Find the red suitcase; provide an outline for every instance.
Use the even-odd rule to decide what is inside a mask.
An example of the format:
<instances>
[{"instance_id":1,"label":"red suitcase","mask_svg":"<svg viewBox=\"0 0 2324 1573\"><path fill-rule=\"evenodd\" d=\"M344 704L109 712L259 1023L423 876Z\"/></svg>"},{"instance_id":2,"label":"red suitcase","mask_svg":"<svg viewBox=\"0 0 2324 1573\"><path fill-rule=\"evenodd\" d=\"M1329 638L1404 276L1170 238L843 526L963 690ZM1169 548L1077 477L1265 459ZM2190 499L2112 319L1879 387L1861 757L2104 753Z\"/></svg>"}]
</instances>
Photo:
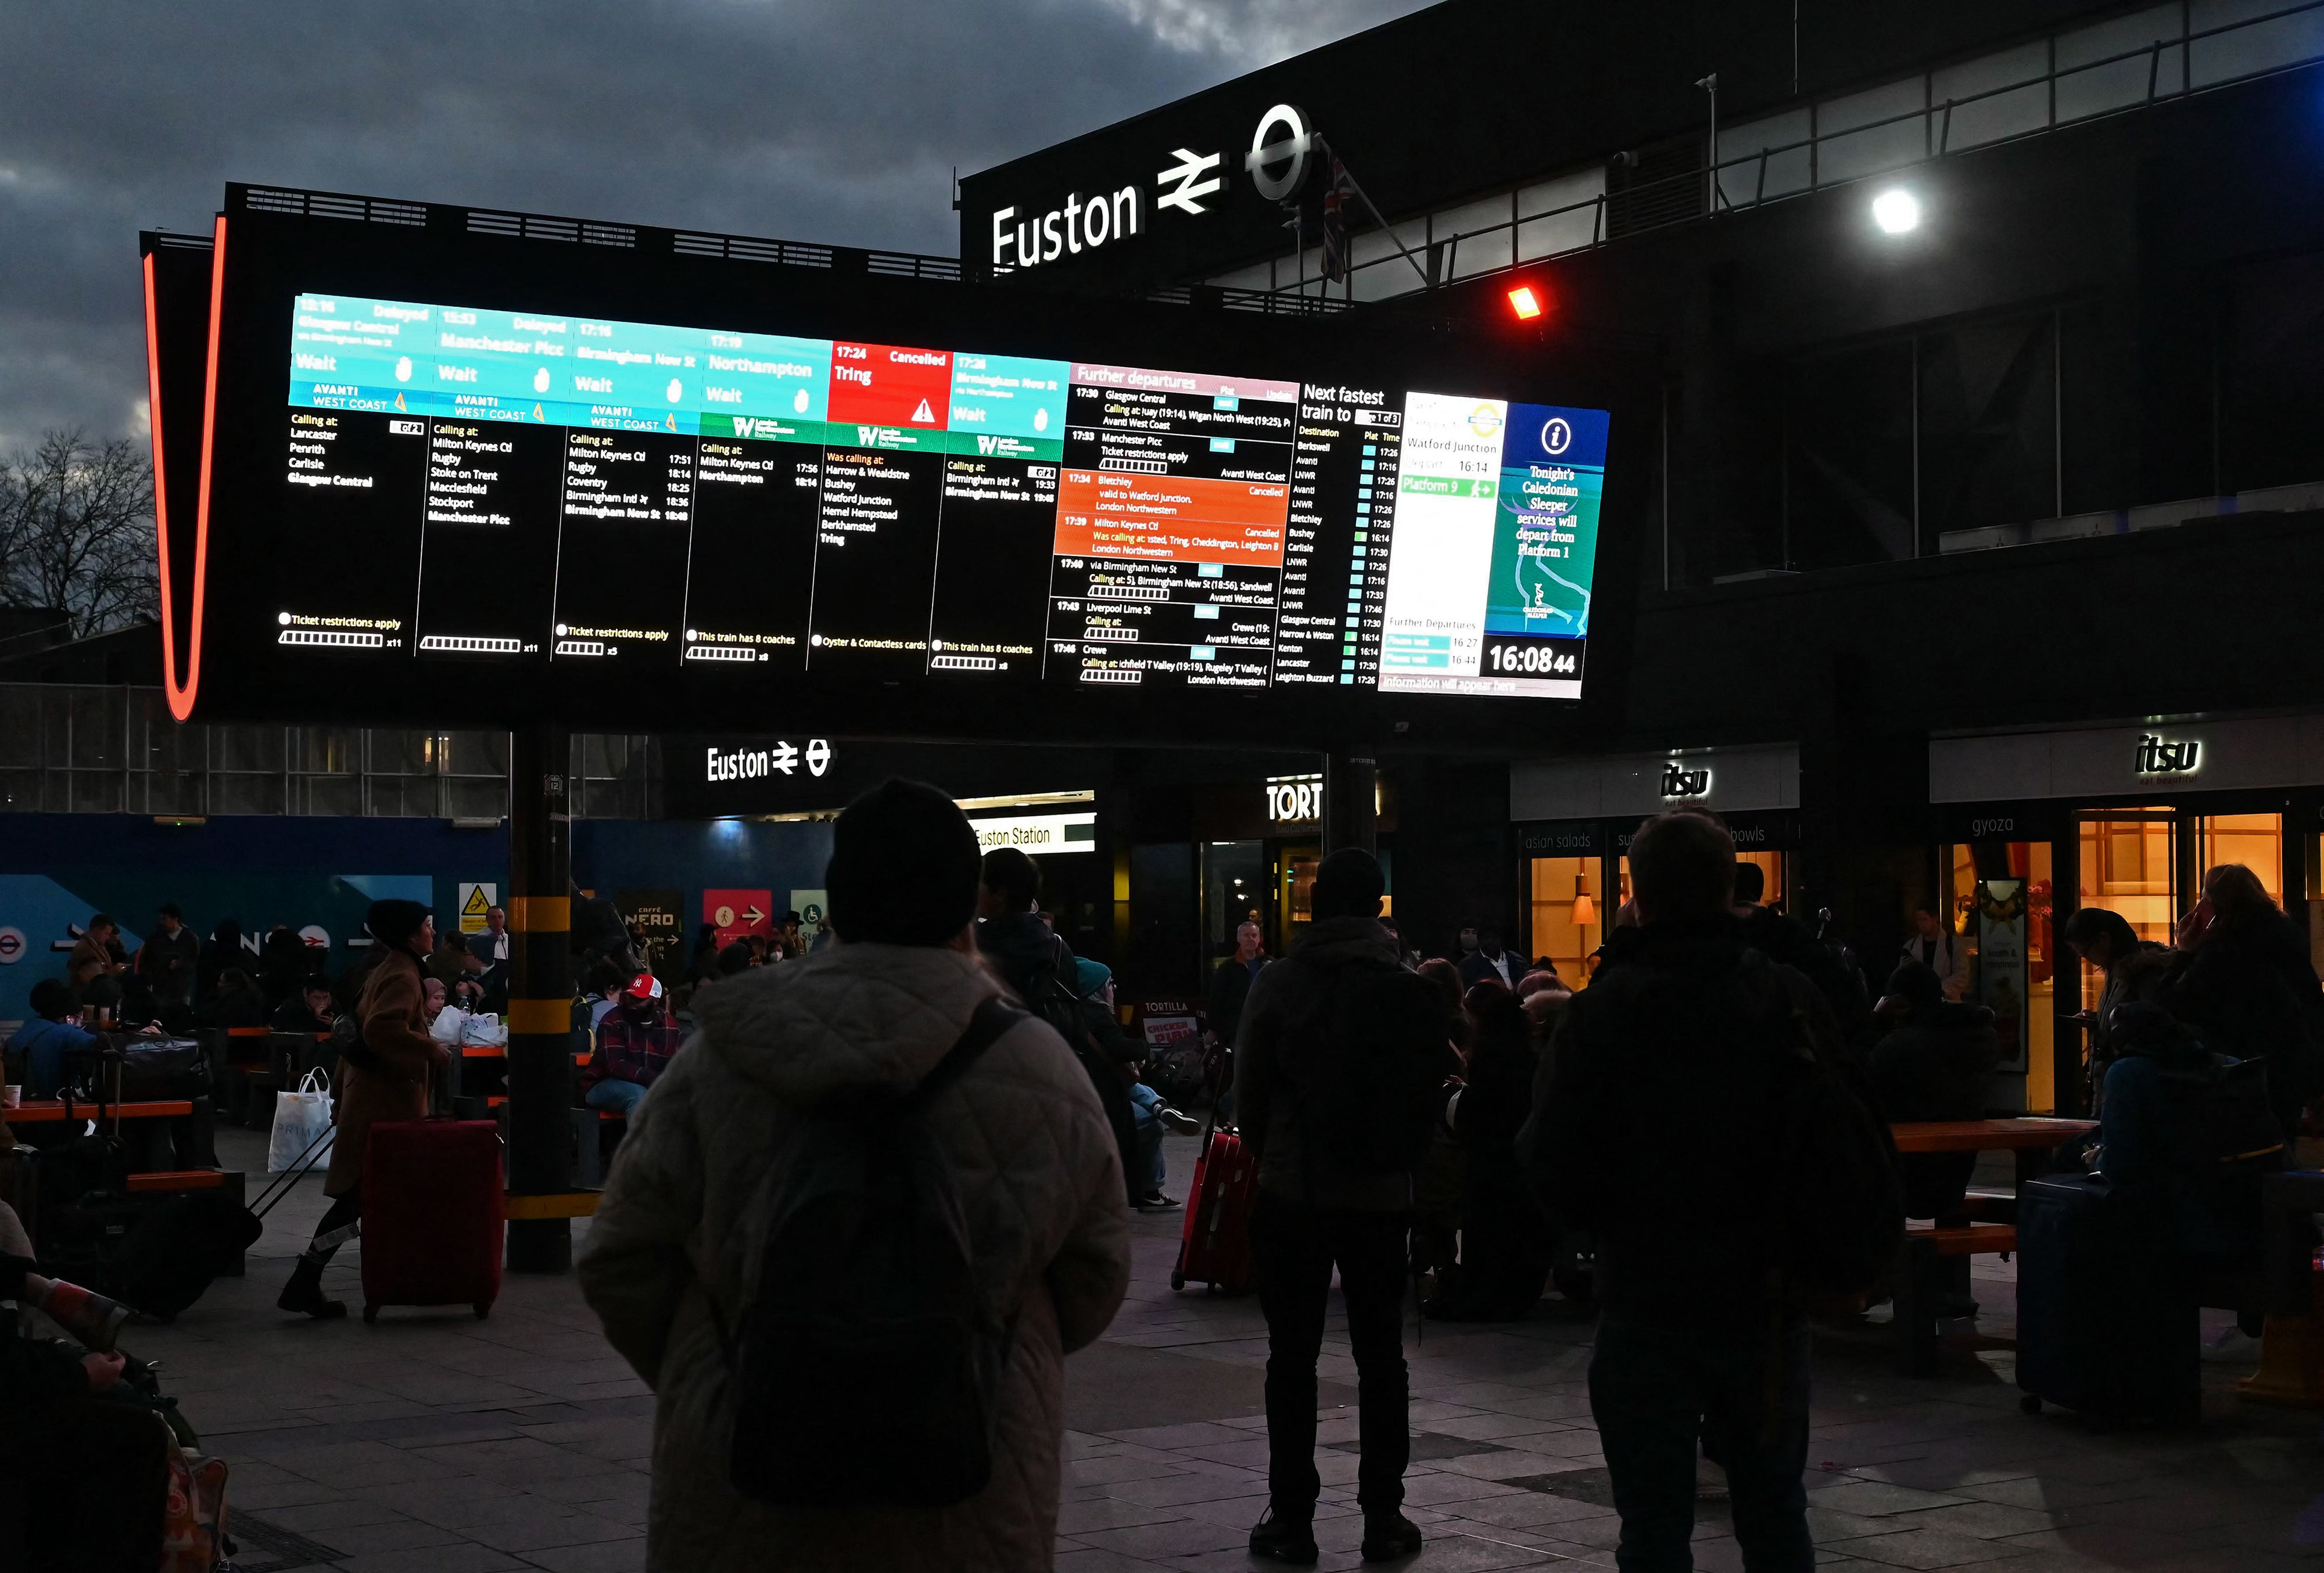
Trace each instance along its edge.
<instances>
[{"instance_id":1,"label":"red suitcase","mask_svg":"<svg viewBox=\"0 0 2324 1573\"><path fill-rule=\"evenodd\" d=\"M365 1322L374 1321L382 1305L471 1305L479 1320L486 1316L501 1285L503 1249L502 1141L494 1120L428 1119L374 1123L370 1128L363 1184L361 1265Z\"/></svg>"},{"instance_id":2,"label":"red suitcase","mask_svg":"<svg viewBox=\"0 0 2324 1573\"><path fill-rule=\"evenodd\" d=\"M1250 1225L1257 1185L1257 1167L1254 1155L1232 1129L1215 1129L1210 1135L1195 1167L1191 1199L1185 1211L1181 1249L1169 1282L1174 1290L1182 1289L1189 1280L1204 1283L1219 1292L1240 1293L1250 1290L1251 1278Z\"/></svg>"}]
</instances>

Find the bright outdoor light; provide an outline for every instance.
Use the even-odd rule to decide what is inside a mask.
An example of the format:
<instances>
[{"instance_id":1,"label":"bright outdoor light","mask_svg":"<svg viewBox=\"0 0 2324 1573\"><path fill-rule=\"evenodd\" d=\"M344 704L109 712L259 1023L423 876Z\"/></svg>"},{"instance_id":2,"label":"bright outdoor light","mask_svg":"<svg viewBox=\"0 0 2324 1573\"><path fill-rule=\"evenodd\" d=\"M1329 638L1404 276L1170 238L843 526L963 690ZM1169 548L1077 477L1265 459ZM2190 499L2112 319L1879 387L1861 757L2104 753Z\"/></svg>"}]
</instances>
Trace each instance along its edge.
<instances>
[{"instance_id":1,"label":"bright outdoor light","mask_svg":"<svg viewBox=\"0 0 2324 1573\"><path fill-rule=\"evenodd\" d=\"M1515 315L1522 321L1541 317L1544 308L1534 289L1530 286L1521 286L1508 291L1508 299Z\"/></svg>"},{"instance_id":2,"label":"bright outdoor light","mask_svg":"<svg viewBox=\"0 0 2324 1573\"><path fill-rule=\"evenodd\" d=\"M1901 235L1917 228L1922 217L1921 204L1912 193L1901 188L1892 188L1878 194L1872 202L1871 212L1875 222L1883 232L1892 235Z\"/></svg>"}]
</instances>

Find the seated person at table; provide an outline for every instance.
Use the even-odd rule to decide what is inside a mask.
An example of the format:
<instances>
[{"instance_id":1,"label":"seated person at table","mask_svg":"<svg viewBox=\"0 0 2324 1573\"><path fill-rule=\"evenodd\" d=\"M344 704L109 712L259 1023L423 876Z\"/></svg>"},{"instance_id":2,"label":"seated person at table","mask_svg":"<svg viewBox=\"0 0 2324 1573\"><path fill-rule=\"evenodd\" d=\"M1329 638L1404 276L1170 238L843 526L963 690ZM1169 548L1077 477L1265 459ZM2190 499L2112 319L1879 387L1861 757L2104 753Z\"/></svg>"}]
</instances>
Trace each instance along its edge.
<instances>
[{"instance_id":1,"label":"seated person at table","mask_svg":"<svg viewBox=\"0 0 2324 1573\"><path fill-rule=\"evenodd\" d=\"M604 1021L604 1017L617 1007L620 998L631 980L611 960L600 960L591 972L590 1026L593 1031Z\"/></svg>"},{"instance_id":2,"label":"seated person at table","mask_svg":"<svg viewBox=\"0 0 2324 1573\"><path fill-rule=\"evenodd\" d=\"M2003 1055L1990 1009L1946 1000L1938 972L1922 962L1908 960L1895 966L1874 1014L1887 1028L1872 1047L1867 1062L1867 1076L1882 1114L1891 1122L1970 1120L1983 1117L1990 1073ZM1958 1220L1977 1157L1975 1153L1906 1154L1901 1161L1907 1217Z\"/></svg>"},{"instance_id":3,"label":"seated person at table","mask_svg":"<svg viewBox=\"0 0 2324 1573\"><path fill-rule=\"evenodd\" d=\"M448 995L443 980L429 975L422 980L422 1012L428 1025L432 1028L447 1008Z\"/></svg>"},{"instance_id":4,"label":"seated person at table","mask_svg":"<svg viewBox=\"0 0 2324 1573\"><path fill-rule=\"evenodd\" d=\"M273 1030L286 1033L328 1034L337 1013L329 979L322 973L312 973L306 978L300 992L289 998L275 1012L271 1024Z\"/></svg>"},{"instance_id":5,"label":"seated person at table","mask_svg":"<svg viewBox=\"0 0 2324 1573\"><path fill-rule=\"evenodd\" d=\"M0 1312L0 1474L25 1481L23 1514L29 1568L152 1569L160 1566L168 1488L169 1431L144 1404L116 1402L106 1395L120 1381L126 1362L119 1353L85 1353L75 1347L26 1335L14 1303L43 1292L20 1219L5 1203L0 1203L0 1302L13 1302Z\"/></svg>"},{"instance_id":6,"label":"seated person at table","mask_svg":"<svg viewBox=\"0 0 2324 1573\"><path fill-rule=\"evenodd\" d=\"M680 1029L669 1020L662 985L650 972L639 972L622 991L616 1008L597 1026L595 1048L583 1075L584 1100L589 1107L627 1117L632 1115L684 1041Z\"/></svg>"},{"instance_id":7,"label":"seated person at table","mask_svg":"<svg viewBox=\"0 0 2324 1573\"><path fill-rule=\"evenodd\" d=\"M263 999L254 981L242 969L228 967L217 972L215 993L196 1013L197 1026L208 1028L225 1028L264 1026L268 1019Z\"/></svg>"},{"instance_id":8,"label":"seated person at table","mask_svg":"<svg viewBox=\"0 0 2324 1573\"><path fill-rule=\"evenodd\" d=\"M2219 1081L2216 1072L2237 1062L2211 1052L2162 1007L2145 1001L2118 1006L2107 1024L2117 1057L2107 1070L2096 1171L2127 1204L2150 1210L2165 1243L2198 1264L2248 1259L2261 1248L2260 1174L2282 1166L2281 1138L2262 1079L2253 1077L2241 1101Z\"/></svg>"},{"instance_id":9,"label":"seated person at table","mask_svg":"<svg viewBox=\"0 0 2324 1573\"><path fill-rule=\"evenodd\" d=\"M11 1066L23 1063L23 1096L28 1099L53 1099L68 1077L68 1057L71 1053L98 1045L100 1037L81 1028L81 1003L71 989L60 980L48 979L33 985L29 1000L35 1017L24 1023L7 1041L6 1051Z\"/></svg>"},{"instance_id":10,"label":"seated person at table","mask_svg":"<svg viewBox=\"0 0 2324 1573\"><path fill-rule=\"evenodd\" d=\"M1201 1123L1166 1102L1160 1093L1139 1079L1145 1054L1144 1044L1130 1041L1121 1029L1115 1010L1115 988L1110 967L1084 957L1075 961L1075 976L1094 1056L1087 1067L1093 1080L1107 1075L1122 1090L1131 1122L1132 1144L1122 1154L1132 1205L1142 1211L1167 1211L1180 1204L1164 1192L1167 1167L1161 1142L1166 1130L1192 1135ZM1100 1098L1111 1115L1113 1099L1101 1082Z\"/></svg>"}]
</instances>

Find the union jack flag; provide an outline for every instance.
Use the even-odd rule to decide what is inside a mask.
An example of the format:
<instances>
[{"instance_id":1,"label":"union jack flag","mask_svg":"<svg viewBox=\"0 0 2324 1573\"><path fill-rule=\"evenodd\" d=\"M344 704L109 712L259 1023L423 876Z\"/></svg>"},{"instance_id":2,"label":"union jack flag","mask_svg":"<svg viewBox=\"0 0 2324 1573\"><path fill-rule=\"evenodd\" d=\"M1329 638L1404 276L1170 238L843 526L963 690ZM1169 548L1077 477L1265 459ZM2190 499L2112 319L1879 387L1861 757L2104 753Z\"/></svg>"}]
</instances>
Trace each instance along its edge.
<instances>
[{"instance_id":1,"label":"union jack flag","mask_svg":"<svg viewBox=\"0 0 2324 1573\"><path fill-rule=\"evenodd\" d=\"M1343 165L1336 156L1331 160L1328 183L1323 199L1322 241L1323 271L1326 279L1336 283L1346 281L1350 270L1349 242L1344 204L1351 189Z\"/></svg>"}]
</instances>

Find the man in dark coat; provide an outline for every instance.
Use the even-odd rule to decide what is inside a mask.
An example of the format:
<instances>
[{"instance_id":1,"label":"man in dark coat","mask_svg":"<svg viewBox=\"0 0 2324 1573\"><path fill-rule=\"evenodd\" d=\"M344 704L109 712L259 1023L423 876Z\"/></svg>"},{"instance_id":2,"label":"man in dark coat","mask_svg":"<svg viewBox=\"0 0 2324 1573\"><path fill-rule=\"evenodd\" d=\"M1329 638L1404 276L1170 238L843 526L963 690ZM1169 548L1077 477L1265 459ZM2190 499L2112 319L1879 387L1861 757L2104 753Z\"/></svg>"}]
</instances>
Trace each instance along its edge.
<instances>
[{"instance_id":1,"label":"man in dark coat","mask_svg":"<svg viewBox=\"0 0 2324 1573\"><path fill-rule=\"evenodd\" d=\"M1319 1128L1334 1102L1342 998L1360 989L1376 999L1401 978L1421 999L1417 1028L1397 1045L1414 1065L1445 1078L1458 1072L1435 995L1403 968L1397 945L1378 921L1385 885L1379 864L1366 852L1345 848L1323 860L1311 890L1313 921L1288 956L1257 979L1241 1021L1233 1090L1244 1141L1258 1153L1259 1189L1251 1220L1252 1256L1269 1345L1267 1371L1269 1510L1249 1541L1254 1556L1309 1566L1318 1558L1312 1523L1320 1488L1315 1465L1317 1369L1335 1265L1346 1305L1347 1336L1360 1382L1358 1503L1365 1520L1361 1555L1371 1561L1418 1551L1422 1533L1402 1512L1409 1450L1409 1376L1401 1348L1401 1311L1413 1181L1411 1171L1382 1172L1347 1162L1340 1132ZM1406 1110L1365 1108L1384 1124Z\"/></svg>"},{"instance_id":2,"label":"man in dark coat","mask_svg":"<svg viewBox=\"0 0 2324 1573\"><path fill-rule=\"evenodd\" d=\"M1237 948L1233 954L1221 961L1214 970L1208 995L1209 1026L1213 1035L1231 1050L1235 1044L1243 1009L1252 984L1270 959L1265 955L1262 930L1257 922L1245 921L1236 931Z\"/></svg>"},{"instance_id":3,"label":"man in dark coat","mask_svg":"<svg viewBox=\"0 0 2324 1573\"><path fill-rule=\"evenodd\" d=\"M1076 962L1068 944L1044 922L1039 910L1040 876L1033 858L1015 848L999 848L984 855L982 865L976 933L978 950L1020 998L1060 1034L1090 1076L1115 1135L1124 1173L1126 1200L1135 1207L1146 1200L1139 1178L1135 1116L1118 1062L1101 1049L1088 1027Z\"/></svg>"},{"instance_id":4,"label":"man in dark coat","mask_svg":"<svg viewBox=\"0 0 2324 1573\"><path fill-rule=\"evenodd\" d=\"M1937 971L1918 961L1905 961L1893 970L1876 1015L1890 1025L1868 1055L1867 1075L1883 1116L1892 1122L1962 1120L1983 1118L1991 1072L2004 1056L1989 1008L1947 1001ZM1975 1153L1906 1155L1902 1161L1907 1217L1957 1221L1976 1160Z\"/></svg>"},{"instance_id":5,"label":"man in dark coat","mask_svg":"<svg viewBox=\"0 0 2324 1573\"><path fill-rule=\"evenodd\" d=\"M1803 1481L1809 1432L1811 1337L1804 1319L1771 1294L1766 1225L1775 1158L1768 1134L1781 1126L1785 1061L1803 1028L1820 1055L1837 1052L1837 1030L1821 997L1802 977L1747 948L1731 906L1736 854L1724 825L1701 810L1678 810L1646 821L1630 846L1637 928L1616 931L1591 987L1568 1003L1517 1151L1544 1204L1560 1225L1592 1234L1601 1312L1590 1373L1591 1399L1621 1522L1618 1559L1625 1568L1686 1568L1694 1523L1697 1442L1711 1442L1728 1474L1736 1535L1750 1568L1810 1573L1814 1564Z\"/></svg>"},{"instance_id":6,"label":"man in dark coat","mask_svg":"<svg viewBox=\"0 0 2324 1573\"><path fill-rule=\"evenodd\" d=\"M1763 869L1747 861L1737 866L1737 899L1733 908L1740 923L1742 942L1771 961L1797 970L1813 983L1831 1007L1844 1042L1859 1044L1869 1027L1870 1003L1861 975L1832 948L1819 941L1803 923L1759 901L1765 890Z\"/></svg>"},{"instance_id":7,"label":"man in dark coat","mask_svg":"<svg viewBox=\"0 0 2324 1573\"><path fill-rule=\"evenodd\" d=\"M201 951L200 941L184 923L180 908L174 903L166 903L159 910L157 923L138 951L134 969L138 980L151 990L157 1007L164 1012L189 1007L193 1003Z\"/></svg>"}]
</instances>

